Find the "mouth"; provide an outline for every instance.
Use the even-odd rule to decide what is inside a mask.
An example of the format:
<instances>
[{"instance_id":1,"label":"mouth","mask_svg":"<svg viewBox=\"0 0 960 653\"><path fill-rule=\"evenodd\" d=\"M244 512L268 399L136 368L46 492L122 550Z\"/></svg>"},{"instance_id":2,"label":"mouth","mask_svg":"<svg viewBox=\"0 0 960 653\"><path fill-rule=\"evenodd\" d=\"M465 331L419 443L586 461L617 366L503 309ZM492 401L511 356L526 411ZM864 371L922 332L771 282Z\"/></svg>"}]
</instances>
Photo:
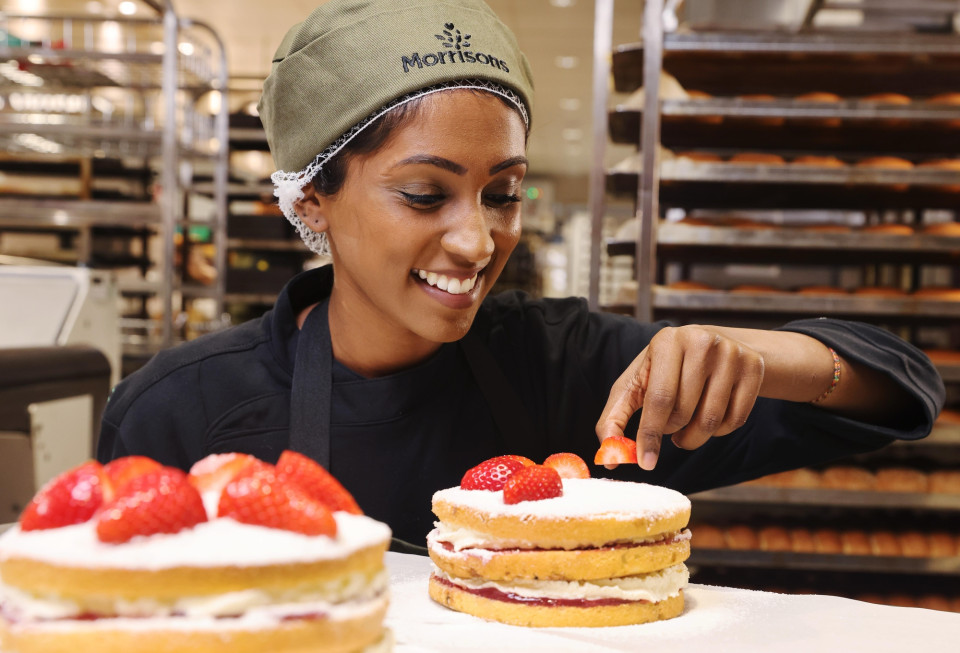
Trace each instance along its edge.
<instances>
[{"instance_id":1,"label":"mouth","mask_svg":"<svg viewBox=\"0 0 960 653\"><path fill-rule=\"evenodd\" d=\"M470 277L463 279L433 272L417 269L413 269L412 274L430 286L438 289L452 295L464 295L468 293L476 287L479 277L484 270L481 270Z\"/></svg>"}]
</instances>

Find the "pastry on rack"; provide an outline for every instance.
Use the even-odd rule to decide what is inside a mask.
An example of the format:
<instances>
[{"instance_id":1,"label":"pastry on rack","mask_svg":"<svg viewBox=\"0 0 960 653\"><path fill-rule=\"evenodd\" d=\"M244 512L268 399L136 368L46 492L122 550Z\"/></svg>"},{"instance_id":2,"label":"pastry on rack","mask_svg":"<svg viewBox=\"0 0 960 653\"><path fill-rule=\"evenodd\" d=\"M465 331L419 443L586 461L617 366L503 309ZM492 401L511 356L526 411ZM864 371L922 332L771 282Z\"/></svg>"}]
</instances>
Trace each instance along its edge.
<instances>
[{"instance_id":1,"label":"pastry on rack","mask_svg":"<svg viewBox=\"0 0 960 653\"><path fill-rule=\"evenodd\" d=\"M826 469L821 472L821 487L831 489L862 491L874 490L876 486L876 478L873 472L860 467L845 465L838 465Z\"/></svg>"},{"instance_id":2,"label":"pastry on rack","mask_svg":"<svg viewBox=\"0 0 960 653\"><path fill-rule=\"evenodd\" d=\"M816 546L813 535L808 529L802 528L794 528L789 531L792 551L796 553L811 553L816 551Z\"/></svg>"},{"instance_id":3,"label":"pastry on rack","mask_svg":"<svg viewBox=\"0 0 960 653\"><path fill-rule=\"evenodd\" d=\"M924 225L922 232L925 234L937 235L953 237L960 237L960 222L954 222L944 222L928 224Z\"/></svg>"},{"instance_id":4,"label":"pastry on rack","mask_svg":"<svg viewBox=\"0 0 960 653\"><path fill-rule=\"evenodd\" d=\"M907 492L926 492L928 488L928 478L926 473L919 470L903 467L890 467L877 470L876 475L876 489L880 491Z\"/></svg>"},{"instance_id":5,"label":"pastry on rack","mask_svg":"<svg viewBox=\"0 0 960 653\"><path fill-rule=\"evenodd\" d=\"M941 159L929 160L917 164L917 169L924 169L943 170L960 173L960 159L951 159L943 158ZM956 184L948 184L935 186L939 189L946 192L960 192L960 183Z\"/></svg>"},{"instance_id":6,"label":"pastry on rack","mask_svg":"<svg viewBox=\"0 0 960 653\"><path fill-rule=\"evenodd\" d=\"M874 555L879 556L898 556L902 555L902 549L899 537L894 533L887 531L877 531L870 534L871 549Z\"/></svg>"},{"instance_id":7,"label":"pastry on rack","mask_svg":"<svg viewBox=\"0 0 960 653\"><path fill-rule=\"evenodd\" d=\"M758 534L759 546L762 551L792 551L792 546L789 534L786 529L780 526L768 526L760 529Z\"/></svg>"},{"instance_id":8,"label":"pastry on rack","mask_svg":"<svg viewBox=\"0 0 960 653\"><path fill-rule=\"evenodd\" d=\"M726 543L723 530L715 526L708 524L698 524L691 526L692 536L691 546L700 549L722 549L726 548Z\"/></svg>"},{"instance_id":9,"label":"pastry on rack","mask_svg":"<svg viewBox=\"0 0 960 653\"><path fill-rule=\"evenodd\" d=\"M843 545L839 533L835 530L827 528L823 528L813 531L814 548L815 552L823 554L839 554L843 552Z\"/></svg>"},{"instance_id":10,"label":"pastry on rack","mask_svg":"<svg viewBox=\"0 0 960 653\"><path fill-rule=\"evenodd\" d=\"M915 290L912 294L914 297L940 301L960 301L960 288L944 286L926 286Z\"/></svg>"},{"instance_id":11,"label":"pastry on rack","mask_svg":"<svg viewBox=\"0 0 960 653\"><path fill-rule=\"evenodd\" d=\"M929 557L941 557L950 558L957 555L957 548L958 544L957 539L953 534L946 532L933 532L928 534Z\"/></svg>"},{"instance_id":12,"label":"pastry on rack","mask_svg":"<svg viewBox=\"0 0 960 653\"><path fill-rule=\"evenodd\" d=\"M839 168L846 167L846 163L837 157L829 155L802 155L793 159L790 163L796 165L810 166L832 168Z\"/></svg>"},{"instance_id":13,"label":"pastry on rack","mask_svg":"<svg viewBox=\"0 0 960 653\"><path fill-rule=\"evenodd\" d=\"M846 296L850 294L847 290L835 286L821 285L814 285L799 288L795 292L800 295L821 296Z\"/></svg>"},{"instance_id":14,"label":"pastry on rack","mask_svg":"<svg viewBox=\"0 0 960 653\"><path fill-rule=\"evenodd\" d=\"M833 104L841 102L842 98L834 93L824 92L812 92L799 95L795 97L795 101L806 102L811 102ZM839 127L842 123L842 119L838 117L834 118L829 118L805 119L796 122L800 123L814 125L820 127Z\"/></svg>"},{"instance_id":15,"label":"pastry on rack","mask_svg":"<svg viewBox=\"0 0 960 653\"><path fill-rule=\"evenodd\" d=\"M861 98L861 102L870 103L875 103L889 105L909 106L912 102L911 98L903 94L887 92L888 93L878 93L866 96ZM907 122L901 118L885 118L877 121L878 125L893 127L901 126Z\"/></svg>"},{"instance_id":16,"label":"pastry on rack","mask_svg":"<svg viewBox=\"0 0 960 653\"><path fill-rule=\"evenodd\" d=\"M911 161L899 157L887 156L875 156L863 158L856 162L855 167L865 169L890 170L899 170L906 171L914 169L914 165ZM904 191L909 188L909 184L894 183L885 185L889 188L896 191Z\"/></svg>"},{"instance_id":17,"label":"pastry on rack","mask_svg":"<svg viewBox=\"0 0 960 653\"><path fill-rule=\"evenodd\" d=\"M901 550L901 555L907 557L924 558L929 557L930 551L926 535L917 531L908 531L898 534Z\"/></svg>"},{"instance_id":18,"label":"pastry on rack","mask_svg":"<svg viewBox=\"0 0 960 653\"><path fill-rule=\"evenodd\" d=\"M849 530L840 533L842 553L846 555L872 555L872 551L869 537L864 531L856 530Z\"/></svg>"},{"instance_id":19,"label":"pastry on rack","mask_svg":"<svg viewBox=\"0 0 960 653\"><path fill-rule=\"evenodd\" d=\"M888 298L901 298L905 297L907 293L901 288L890 286L864 286L854 289L854 294L861 296Z\"/></svg>"},{"instance_id":20,"label":"pastry on rack","mask_svg":"<svg viewBox=\"0 0 960 653\"><path fill-rule=\"evenodd\" d=\"M882 234L908 236L915 234L912 226L906 224L894 223L885 223L881 224L867 225L859 229L860 233Z\"/></svg>"},{"instance_id":21,"label":"pastry on rack","mask_svg":"<svg viewBox=\"0 0 960 653\"><path fill-rule=\"evenodd\" d=\"M759 540L758 535L755 529L746 525L739 524L726 527L724 532L727 548L734 550L755 550L759 548Z\"/></svg>"},{"instance_id":22,"label":"pastry on rack","mask_svg":"<svg viewBox=\"0 0 960 653\"><path fill-rule=\"evenodd\" d=\"M960 470L936 470L928 473L928 490L932 493L955 494L960 494Z\"/></svg>"},{"instance_id":23,"label":"pastry on rack","mask_svg":"<svg viewBox=\"0 0 960 653\"><path fill-rule=\"evenodd\" d=\"M698 116L691 118L695 121L707 124L717 125L722 124L724 119L722 115L704 115L702 116ZM687 90L687 99L694 101L707 101L713 98L712 94L697 90Z\"/></svg>"},{"instance_id":24,"label":"pastry on rack","mask_svg":"<svg viewBox=\"0 0 960 653\"><path fill-rule=\"evenodd\" d=\"M728 159L728 163L739 164L753 164L776 165L784 165L785 159L780 155L772 153L760 152L740 152L735 154Z\"/></svg>"},{"instance_id":25,"label":"pastry on rack","mask_svg":"<svg viewBox=\"0 0 960 653\"><path fill-rule=\"evenodd\" d=\"M926 101L933 104L957 106L960 110L960 93L954 92L949 92L936 95L929 98ZM956 128L960 127L960 119L953 119L940 122L945 126L952 128Z\"/></svg>"},{"instance_id":26,"label":"pastry on rack","mask_svg":"<svg viewBox=\"0 0 960 653\"><path fill-rule=\"evenodd\" d=\"M737 120L748 121L760 125L775 127L781 126L785 123L785 119L781 116L746 116L738 117ZM777 100L775 96L767 94L748 94L737 96L738 100L749 103L766 103L773 102Z\"/></svg>"}]
</instances>

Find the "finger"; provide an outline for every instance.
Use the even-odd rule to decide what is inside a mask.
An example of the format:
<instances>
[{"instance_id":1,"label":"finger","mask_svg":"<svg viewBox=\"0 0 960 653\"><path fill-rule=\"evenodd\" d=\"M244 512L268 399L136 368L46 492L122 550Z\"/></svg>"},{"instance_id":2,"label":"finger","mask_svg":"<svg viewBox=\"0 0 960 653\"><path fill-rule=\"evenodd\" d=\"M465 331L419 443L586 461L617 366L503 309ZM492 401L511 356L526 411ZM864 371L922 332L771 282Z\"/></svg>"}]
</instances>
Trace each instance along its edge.
<instances>
[{"instance_id":1,"label":"finger","mask_svg":"<svg viewBox=\"0 0 960 653\"><path fill-rule=\"evenodd\" d=\"M701 402L701 397L708 380L709 361L712 357L713 351L693 350L685 349L681 369L677 379L678 391L676 400L671 413L664 427L663 433L673 433L682 429L692 420L697 409Z\"/></svg>"},{"instance_id":2,"label":"finger","mask_svg":"<svg viewBox=\"0 0 960 653\"><path fill-rule=\"evenodd\" d=\"M608 437L619 435L623 436L626 425L631 417L637 412L642 404L644 390L649 372L649 361L646 348L641 353L620 376L612 387L604 408L595 428L598 438L601 442Z\"/></svg>"},{"instance_id":3,"label":"finger","mask_svg":"<svg viewBox=\"0 0 960 653\"><path fill-rule=\"evenodd\" d=\"M677 400L679 380L683 362L683 352L675 347L665 347L651 352L649 373L642 403L642 410L637 435L637 453L639 466L646 470L653 470L659 457L662 436Z\"/></svg>"},{"instance_id":4,"label":"finger","mask_svg":"<svg viewBox=\"0 0 960 653\"><path fill-rule=\"evenodd\" d=\"M736 378L733 366L726 366L721 370L716 370L704 387L702 396L692 418L686 426L672 435L672 442L680 448L690 450L698 448L704 444L715 434L725 418Z\"/></svg>"},{"instance_id":5,"label":"finger","mask_svg":"<svg viewBox=\"0 0 960 653\"><path fill-rule=\"evenodd\" d=\"M726 414L723 421L716 431L714 435L719 436L725 435L744 425L753 409L763 380L764 360L758 356L747 363L746 369L734 386L728 405Z\"/></svg>"}]
</instances>

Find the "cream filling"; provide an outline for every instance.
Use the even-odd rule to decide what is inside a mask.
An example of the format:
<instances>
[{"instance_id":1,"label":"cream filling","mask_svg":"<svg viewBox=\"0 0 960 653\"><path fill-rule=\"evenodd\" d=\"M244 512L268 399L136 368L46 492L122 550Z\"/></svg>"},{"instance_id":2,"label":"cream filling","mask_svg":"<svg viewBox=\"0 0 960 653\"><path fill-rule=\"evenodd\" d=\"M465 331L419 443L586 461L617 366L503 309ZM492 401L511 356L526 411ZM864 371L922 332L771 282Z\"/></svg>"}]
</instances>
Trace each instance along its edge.
<instances>
[{"instance_id":1,"label":"cream filling","mask_svg":"<svg viewBox=\"0 0 960 653\"><path fill-rule=\"evenodd\" d=\"M356 601L367 601L388 592L389 574L383 570L370 580L362 573L355 573L309 592L293 592L277 595L257 589L252 589L200 597L182 597L171 603L148 599L129 600L117 599L109 604L109 614L121 617L168 617L175 615L189 618L210 617L230 617L255 611L268 613L278 607L287 612L294 609L304 612L313 612L308 606L322 606L329 607ZM20 590L0 583L0 602L9 613L22 620L69 619L84 614L89 609L74 601L53 597L36 597Z\"/></svg>"},{"instance_id":2,"label":"cream filling","mask_svg":"<svg viewBox=\"0 0 960 653\"><path fill-rule=\"evenodd\" d=\"M472 290L475 286L478 278L478 274L474 275L470 278L463 280L455 278L450 278L445 275L425 271L425 270L414 269L413 271L420 279L425 281L430 285L454 295L465 294Z\"/></svg>"},{"instance_id":3,"label":"cream filling","mask_svg":"<svg viewBox=\"0 0 960 653\"><path fill-rule=\"evenodd\" d=\"M118 630L131 631L217 631L272 629L286 619L305 617L316 614L332 621L344 621L360 619L385 609L390 597L385 593L368 599L351 601L341 604L333 604L320 601L303 603L281 604L251 608L238 617L221 619L211 616L160 616L149 618L118 617L89 620L21 621L6 625L12 632L25 631L54 633L103 630L108 631Z\"/></svg>"},{"instance_id":4,"label":"cream filling","mask_svg":"<svg viewBox=\"0 0 960 653\"><path fill-rule=\"evenodd\" d=\"M467 549L488 549L492 550L509 549L536 549L540 546L535 542L520 540L499 539L471 529L460 527L452 527L442 522L435 522L435 529L428 534L428 544L443 542L450 543L457 552ZM685 530L678 533L659 534L647 537L643 537L609 544L639 544L652 543L671 538L678 540L690 539L691 535L690 530ZM591 546L588 542L580 545L570 545L570 549L580 548L584 546Z\"/></svg>"},{"instance_id":5,"label":"cream filling","mask_svg":"<svg viewBox=\"0 0 960 653\"><path fill-rule=\"evenodd\" d=\"M689 570L681 563L656 572L634 576L586 581L568 581L515 579L511 581L493 581L481 579L451 577L434 566L434 572L437 576L465 589L475 590L492 588L504 593L523 597L580 600L613 599L658 602L677 595L689 582Z\"/></svg>"}]
</instances>

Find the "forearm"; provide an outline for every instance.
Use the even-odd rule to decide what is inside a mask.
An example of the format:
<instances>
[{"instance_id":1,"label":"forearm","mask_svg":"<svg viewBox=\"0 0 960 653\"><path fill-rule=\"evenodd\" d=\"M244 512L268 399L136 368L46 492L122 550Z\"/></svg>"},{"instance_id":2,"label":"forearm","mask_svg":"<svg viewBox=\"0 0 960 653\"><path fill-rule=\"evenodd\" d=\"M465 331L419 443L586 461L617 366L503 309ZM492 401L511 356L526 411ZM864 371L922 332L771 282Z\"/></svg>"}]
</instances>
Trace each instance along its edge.
<instances>
[{"instance_id":1,"label":"forearm","mask_svg":"<svg viewBox=\"0 0 960 653\"><path fill-rule=\"evenodd\" d=\"M803 334L784 331L769 331L723 327L709 327L718 333L734 339L758 352L764 358L764 375L760 390L760 396L799 402L809 402L815 400L831 387L834 376L834 359L827 346L814 338ZM816 402L817 406L854 418L878 423L897 415L910 404L910 396L889 376L859 363L848 360L840 356L840 380L828 395Z\"/></svg>"}]
</instances>

